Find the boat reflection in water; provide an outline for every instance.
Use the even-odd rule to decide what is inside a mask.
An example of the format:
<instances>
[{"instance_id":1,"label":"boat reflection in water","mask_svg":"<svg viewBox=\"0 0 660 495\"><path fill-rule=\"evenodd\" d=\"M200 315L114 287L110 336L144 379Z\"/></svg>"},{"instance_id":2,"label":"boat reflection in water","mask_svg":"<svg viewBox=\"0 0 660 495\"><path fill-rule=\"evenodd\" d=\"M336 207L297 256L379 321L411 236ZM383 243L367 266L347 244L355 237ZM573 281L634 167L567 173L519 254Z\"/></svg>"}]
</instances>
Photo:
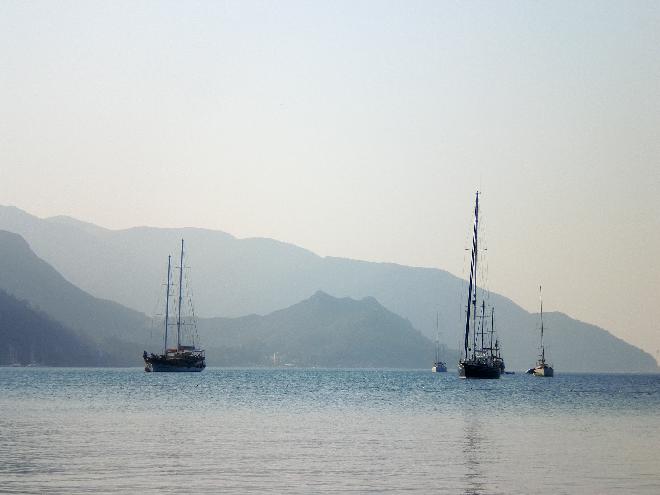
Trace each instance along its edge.
<instances>
[{"instance_id":1,"label":"boat reflection in water","mask_svg":"<svg viewBox=\"0 0 660 495\"><path fill-rule=\"evenodd\" d=\"M490 443L483 437L482 425L476 415L470 414L464 418L464 439L462 452L463 452L465 472L465 495L477 495L489 493L488 489L489 485L488 480L481 463L489 461L481 457L486 455L489 450L486 444Z\"/></svg>"}]
</instances>

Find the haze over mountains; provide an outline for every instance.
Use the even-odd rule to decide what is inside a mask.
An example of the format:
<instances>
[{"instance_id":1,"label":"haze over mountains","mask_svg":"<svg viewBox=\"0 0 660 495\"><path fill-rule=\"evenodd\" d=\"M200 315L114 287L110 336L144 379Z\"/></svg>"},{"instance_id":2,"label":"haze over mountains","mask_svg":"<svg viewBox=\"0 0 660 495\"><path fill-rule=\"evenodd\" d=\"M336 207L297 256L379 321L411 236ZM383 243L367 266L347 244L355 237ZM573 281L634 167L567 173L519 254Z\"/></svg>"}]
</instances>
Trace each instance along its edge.
<instances>
[{"instance_id":1,"label":"haze over mountains","mask_svg":"<svg viewBox=\"0 0 660 495\"><path fill-rule=\"evenodd\" d=\"M56 321L43 312L36 310L27 303L16 298L0 289L0 334L2 341L0 348L0 365L44 365L55 366L76 363L80 366L89 366L109 364L106 356L97 350L93 344Z\"/></svg>"},{"instance_id":2,"label":"haze over mountains","mask_svg":"<svg viewBox=\"0 0 660 495\"><path fill-rule=\"evenodd\" d=\"M226 342L238 343L238 328L253 332L264 352L274 349L268 341L270 333L287 325L272 315L271 323L262 323L257 316L241 318L230 324L228 318L254 314L267 314L296 304L320 290L338 298L351 297L368 306L375 299L391 312L404 318L397 326L401 331L416 329L433 338L436 312L440 310L443 339L449 347L458 348L462 329L464 298L464 281L441 270L318 256L299 247L268 239L237 239L226 233L199 229L160 229L144 227L114 231L65 217L40 219L12 207L0 207L0 228L23 235L37 255L50 263L70 281L96 297L111 300L145 313L153 314L164 274L167 255L176 251L180 237L186 237L196 306L200 316L225 318L211 320L226 329ZM594 326L574 320L560 313L546 314L547 344L557 370L590 371L657 371L655 361L651 356ZM525 369L534 363L538 342L538 316L528 313L504 297L492 293L490 301L495 307L496 326L509 369ZM147 317L122 307L116 311L143 328ZM104 327L120 339L126 338L109 320ZM292 346L288 352L303 364L305 357ZM94 310L86 315L68 315L69 320L89 320ZM207 321L199 325L213 345ZM428 367L428 362L421 362L418 367ZM377 366L391 366L379 360ZM311 317L310 327L318 329Z\"/></svg>"},{"instance_id":3,"label":"haze over mountains","mask_svg":"<svg viewBox=\"0 0 660 495\"><path fill-rule=\"evenodd\" d=\"M434 354L434 345L406 320L386 309L370 296L359 301L348 298L335 298L319 290L311 297L285 309L276 311L266 316L253 315L230 319L216 318L201 321L200 336L211 352L218 355L224 363L240 365L266 365L276 362L301 366L330 367L391 367L416 368L432 362ZM458 354L441 346L441 358L449 362L457 362Z\"/></svg>"},{"instance_id":4,"label":"haze over mountains","mask_svg":"<svg viewBox=\"0 0 660 495\"><path fill-rule=\"evenodd\" d=\"M56 321L77 338L94 348L98 358L93 364L127 365L136 363L136 359L131 356L135 353L135 346L129 344L138 340L143 340L149 325L149 319L143 314L114 302L93 297L69 282L50 265L36 256L29 247L26 241L18 235L0 230L0 289L16 298L26 302L38 312ZM13 331L11 323L4 320L0 322L2 333L0 337L4 337ZM33 343L39 354L47 355L46 342L40 340ZM64 356L57 363L71 365L76 362L77 352L72 352L68 359ZM41 359L40 363L48 363L50 359ZM92 364L92 360L85 360L84 364Z\"/></svg>"},{"instance_id":5,"label":"haze over mountains","mask_svg":"<svg viewBox=\"0 0 660 495\"><path fill-rule=\"evenodd\" d=\"M19 364L36 364L78 366L101 365L140 366L142 350L159 351L163 345L163 319L156 320L114 302L96 298L77 288L31 251L26 241L16 234L0 230L0 341L4 352L0 351L0 365ZM307 300L293 306L265 316L254 315L233 319L225 318L201 319L199 329L210 365L269 366L274 364L273 355L287 363L303 366L352 367L418 367L431 361L433 344L406 321L385 309L373 298L356 301L348 298L338 299L320 292ZM448 359L457 357L443 348L443 358Z\"/></svg>"}]
</instances>

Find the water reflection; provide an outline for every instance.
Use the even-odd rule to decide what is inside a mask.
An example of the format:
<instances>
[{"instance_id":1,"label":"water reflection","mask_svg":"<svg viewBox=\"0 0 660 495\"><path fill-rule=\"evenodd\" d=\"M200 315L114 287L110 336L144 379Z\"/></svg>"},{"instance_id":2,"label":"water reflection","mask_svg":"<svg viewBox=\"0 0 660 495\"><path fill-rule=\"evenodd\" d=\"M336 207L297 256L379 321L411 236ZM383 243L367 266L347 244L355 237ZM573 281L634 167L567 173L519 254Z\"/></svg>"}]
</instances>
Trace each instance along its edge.
<instances>
[{"instance_id":1,"label":"water reflection","mask_svg":"<svg viewBox=\"0 0 660 495\"><path fill-rule=\"evenodd\" d=\"M488 440L484 435L483 425L476 415L468 413L464 416L463 435L464 438L462 452L465 471L465 495L481 495L486 494L487 482L483 464L484 460L486 460L489 452Z\"/></svg>"},{"instance_id":2,"label":"water reflection","mask_svg":"<svg viewBox=\"0 0 660 495\"><path fill-rule=\"evenodd\" d=\"M655 453L660 442L657 412L660 408L660 378L653 376L613 376L565 375L546 382L522 376L494 382L465 381L453 376L429 379L429 372L338 370L209 370L194 376L144 373L141 369L74 369L0 368L0 493L219 493L382 493L490 495L528 492L532 485L537 495L564 493L647 493L657 495L660 481ZM525 414L534 409L540 398L553 413L533 421ZM538 444L549 454L542 459L535 455Z\"/></svg>"}]
</instances>

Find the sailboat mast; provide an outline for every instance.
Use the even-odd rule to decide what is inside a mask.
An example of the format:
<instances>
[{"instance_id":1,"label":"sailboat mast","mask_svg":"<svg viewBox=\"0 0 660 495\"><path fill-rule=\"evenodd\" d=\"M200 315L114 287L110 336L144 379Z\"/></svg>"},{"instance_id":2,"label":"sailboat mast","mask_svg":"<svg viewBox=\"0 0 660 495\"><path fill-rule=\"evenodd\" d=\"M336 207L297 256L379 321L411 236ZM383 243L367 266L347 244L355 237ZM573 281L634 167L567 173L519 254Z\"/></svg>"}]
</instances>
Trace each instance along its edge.
<instances>
[{"instance_id":1,"label":"sailboat mast","mask_svg":"<svg viewBox=\"0 0 660 495\"><path fill-rule=\"evenodd\" d=\"M481 349L483 350L484 346L484 342L485 324L485 302L486 301L482 300L482 305L481 326Z\"/></svg>"},{"instance_id":2,"label":"sailboat mast","mask_svg":"<svg viewBox=\"0 0 660 495\"><path fill-rule=\"evenodd\" d=\"M179 273L179 292L178 299L177 330L177 350L180 349L181 338L181 334L180 330L181 326L181 317L182 295L182 279L183 267L184 245L184 241L182 238L181 243L181 247Z\"/></svg>"},{"instance_id":3,"label":"sailboat mast","mask_svg":"<svg viewBox=\"0 0 660 495\"><path fill-rule=\"evenodd\" d=\"M464 340L464 349L466 358L468 357L469 339L469 327L471 307L472 299L473 277L474 258L472 254L469 284L468 291L468 297L466 313L465 335Z\"/></svg>"},{"instance_id":4,"label":"sailboat mast","mask_svg":"<svg viewBox=\"0 0 660 495\"><path fill-rule=\"evenodd\" d=\"M436 336L435 357L436 364L439 360L439 314L437 311L436 316Z\"/></svg>"},{"instance_id":5,"label":"sailboat mast","mask_svg":"<svg viewBox=\"0 0 660 495\"><path fill-rule=\"evenodd\" d=\"M168 325L169 323L169 304L170 288L171 266L171 255L168 255L168 267L167 271L166 294L165 319L164 323L165 327L164 353L165 355L167 352Z\"/></svg>"},{"instance_id":6,"label":"sailboat mast","mask_svg":"<svg viewBox=\"0 0 660 495\"><path fill-rule=\"evenodd\" d=\"M474 209L475 219L473 233L471 263L466 316L466 319L464 345L466 359L468 356L470 318L472 305L475 304L474 312L476 318L476 261L477 239L478 217L478 200L479 192L477 191L476 196L475 211ZM476 328L473 324L473 330L476 331ZM473 291L475 295L473 299ZM474 344L473 346L473 354L474 352Z\"/></svg>"},{"instance_id":7,"label":"sailboat mast","mask_svg":"<svg viewBox=\"0 0 660 495\"><path fill-rule=\"evenodd\" d=\"M478 222L479 218L478 213L479 202L478 204L479 193L477 190L476 194L475 209L474 238L473 248L474 268L474 295L472 303L473 303L473 357L476 357L476 335L477 303L477 273L478 251Z\"/></svg>"},{"instance_id":8,"label":"sailboat mast","mask_svg":"<svg viewBox=\"0 0 660 495\"><path fill-rule=\"evenodd\" d=\"M493 344L494 324L494 309L495 308L491 307L491 322L490 339L490 343L491 355L493 352Z\"/></svg>"},{"instance_id":9,"label":"sailboat mast","mask_svg":"<svg viewBox=\"0 0 660 495\"><path fill-rule=\"evenodd\" d=\"M544 357L544 348L543 339L544 333L543 318L542 294L542 286L539 286L540 302L540 307L541 329L541 350L542 352L541 357L543 362L545 362Z\"/></svg>"}]
</instances>

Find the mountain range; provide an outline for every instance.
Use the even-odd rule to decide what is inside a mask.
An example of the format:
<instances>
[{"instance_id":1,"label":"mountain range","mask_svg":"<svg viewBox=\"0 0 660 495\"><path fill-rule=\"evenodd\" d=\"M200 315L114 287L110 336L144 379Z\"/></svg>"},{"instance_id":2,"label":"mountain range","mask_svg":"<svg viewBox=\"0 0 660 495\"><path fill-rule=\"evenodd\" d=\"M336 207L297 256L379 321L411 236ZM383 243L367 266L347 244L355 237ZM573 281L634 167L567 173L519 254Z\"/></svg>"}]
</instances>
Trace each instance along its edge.
<instances>
[{"instance_id":1,"label":"mountain range","mask_svg":"<svg viewBox=\"0 0 660 495\"><path fill-rule=\"evenodd\" d=\"M38 218L14 207L0 207L0 228L22 235L37 255L81 289L106 302L115 301L132 309L122 308L118 311L141 327L148 318L141 313L153 314L164 273L167 254L176 250L181 238L185 236L198 313L210 319L220 326L227 325L227 340L232 341L230 326L238 328L250 319L257 323L260 315L271 316L283 308L291 307L320 290L336 298L351 298L361 301L375 299L388 311L401 317L427 337L435 338L435 315L439 312L443 340L449 347L458 348L463 327L465 290L464 281L442 270L319 256L302 248L270 239L238 239L223 232L192 228L170 229L140 227L123 230L110 230L67 217ZM624 342L603 329L573 319L561 313L546 313L546 344L557 371L657 371L655 360L648 354ZM538 315L528 313L503 295L491 294L489 303L495 307L496 326L508 368L524 369L534 364L538 343ZM122 339L127 338L115 325L112 335ZM201 321L200 328L207 329L208 321ZM261 341L264 352L272 347Z\"/></svg>"},{"instance_id":2,"label":"mountain range","mask_svg":"<svg viewBox=\"0 0 660 495\"><path fill-rule=\"evenodd\" d=\"M163 346L162 319L154 319L114 302L93 297L70 283L50 265L36 256L21 236L0 230L0 341L5 352L0 352L0 365L33 363L55 365L98 365L130 366L141 365L141 350L160 351ZM215 366L271 366L279 362L305 366L346 367L419 367L430 362L434 345L407 321L384 308L373 297L358 301L348 298L338 299L318 291L311 298L265 316L252 315L236 318L199 319L198 330L207 352L208 363ZM457 356L443 347L441 352L446 360Z\"/></svg>"},{"instance_id":3,"label":"mountain range","mask_svg":"<svg viewBox=\"0 0 660 495\"><path fill-rule=\"evenodd\" d=\"M109 364L107 356L101 352L90 342L53 319L45 313L30 306L28 302L20 300L0 290L0 334L2 338L2 344L0 348L0 365L47 365L52 366L69 365L75 362L82 366Z\"/></svg>"},{"instance_id":4,"label":"mountain range","mask_svg":"<svg viewBox=\"0 0 660 495\"><path fill-rule=\"evenodd\" d=\"M18 235L0 230L0 289L21 300L28 302L32 307L60 323L78 335L95 343L98 352L112 355L107 360L111 365L134 364L136 360L123 358L123 353L119 350L128 350L127 343L140 339L148 327L149 319L143 314L114 302L94 297L69 282L51 266L35 255L25 240Z\"/></svg>"},{"instance_id":5,"label":"mountain range","mask_svg":"<svg viewBox=\"0 0 660 495\"><path fill-rule=\"evenodd\" d=\"M274 362L299 366L328 367L382 367L417 368L431 365L434 353L433 344L406 320L389 311L373 298L368 297L358 301L350 298L335 298L319 290L311 297L294 305L265 316L253 315L236 318L218 318L202 320L200 324L200 336L211 355L217 355L223 363L239 365L266 365ZM441 356L445 361L457 362L459 354L441 346Z\"/></svg>"}]
</instances>

